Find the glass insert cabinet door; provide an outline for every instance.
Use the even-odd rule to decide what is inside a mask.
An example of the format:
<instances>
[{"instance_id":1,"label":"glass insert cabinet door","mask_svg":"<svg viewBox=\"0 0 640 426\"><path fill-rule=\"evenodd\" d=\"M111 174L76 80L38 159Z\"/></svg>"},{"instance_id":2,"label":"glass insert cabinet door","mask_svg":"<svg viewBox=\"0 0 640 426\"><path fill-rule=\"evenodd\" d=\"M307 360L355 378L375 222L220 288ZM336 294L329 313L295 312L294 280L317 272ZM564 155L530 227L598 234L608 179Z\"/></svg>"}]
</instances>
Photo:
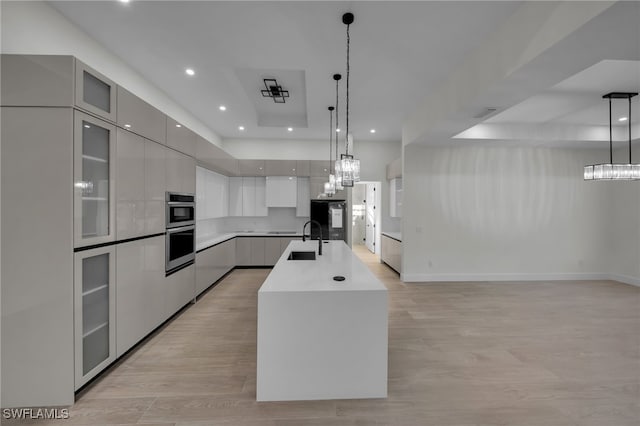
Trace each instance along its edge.
<instances>
[{"instance_id":1,"label":"glass insert cabinet door","mask_svg":"<svg viewBox=\"0 0 640 426\"><path fill-rule=\"evenodd\" d=\"M114 194L115 126L81 112L75 110L74 137L74 234L75 247L79 247L113 241L115 237L115 213Z\"/></svg>"},{"instance_id":2,"label":"glass insert cabinet door","mask_svg":"<svg viewBox=\"0 0 640 426\"><path fill-rule=\"evenodd\" d=\"M78 107L107 120L115 122L117 117L116 112L116 97L117 87L114 82L107 78L103 75L80 61L76 59L75 79L76 97L75 102Z\"/></svg>"},{"instance_id":3,"label":"glass insert cabinet door","mask_svg":"<svg viewBox=\"0 0 640 426\"><path fill-rule=\"evenodd\" d=\"M115 246L109 246L100 248L82 251L75 253L74 294L75 372L75 386L76 390L85 384L92 378L115 360Z\"/></svg>"}]
</instances>

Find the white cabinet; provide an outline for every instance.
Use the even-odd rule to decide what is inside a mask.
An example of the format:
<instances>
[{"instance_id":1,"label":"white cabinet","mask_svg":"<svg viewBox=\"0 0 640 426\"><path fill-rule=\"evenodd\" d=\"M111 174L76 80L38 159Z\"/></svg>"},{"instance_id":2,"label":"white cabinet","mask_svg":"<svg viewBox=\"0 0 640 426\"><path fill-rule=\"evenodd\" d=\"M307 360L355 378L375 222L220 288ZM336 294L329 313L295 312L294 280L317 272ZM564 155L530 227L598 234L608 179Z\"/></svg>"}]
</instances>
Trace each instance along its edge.
<instances>
[{"instance_id":1,"label":"white cabinet","mask_svg":"<svg viewBox=\"0 0 640 426\"><path fill-rule=\"evenodd\" d=\"M232 239L204 250L196 254L196 295L200 294L223 276L235 266L236 239Z\"/></svg>"},{"instance_id":2,"label":"white cabinet","mask_svg":"<svg viewBox=\"0 0 640 426\"><path fill-rule=\"evenodd\" d=\"M399 273L401 272L401 263L402 243L399 241L383 234L381 237L381 261L385 263Z\"/></svg>"},{"instance_id":3,"label":"white cabinet","mask_svg":"<svg viewBox=\"0 0 640 426\"><path fill-rule=\"evenodd\" d=\"M268 215L268 209L266 205L266 181L264 177L229 177L229 201L228 216L247 216L252 217Z\"/></svg>"},{"instance_id":4,"label":"white cabinet","mask_svg":"<svg viewBox=\"0 0 640 426\"><path fill-rule=\"evenodd\" d=\"M234 238L204 250L196 254L196 294L197 296L221 278L235 266L236 250L236 239Z\"/></svg>"},{"instance_id":5,"label":"white cabinet","mask_svg":"<svg viewBox=\"0 0 640 426\"><path fill-rule=\"evenodd\" d=\"M296 217L310 217L310 181L309 177L297 177L297 189L296 212Z\"/></svg>"},{"instance_id":6,"label":"white cabinet","mask_svg":"<svg viewBox=\"0 0 640 426\"><path fill-rule=\"evenodd\" d=\"M125 130L117 129L116 136L116 184L116 240L132 238L144 235L145 229L145 139Z\"/></svg>"},{"instance_id":7,"label":"white cabinet","mask_svg":"<svg viewBox=\"0 0 640 426\"><path fill-rule=\"evenodd\" d=\"M229 216L229 178L201 167L196 167L196 220L204 220Z\"/></svg>"},{"instance_id":8,"label":"white cabinet","mask_svg":"<svg viewBox=\"0 0 640 426\"><path fill-rule=\"evenodd\" d=\"M256 206L256 177L242 177L242 216L255 216Z\"/></svg>"},{"instance_id":9,"label":"white cabinet","mask_svg":"<svg viewBox=\"0 0 640 426\"><path fill-rule=\"evenodd\" d=\"M275 265L290 242L300 238L294 237L236 237L236 257L235 261L237 266L271 266Z\"/></svg>"},{"instance_id":10,"label":"white cabinet","mask_svg":"<svg viewBox=\"0 0 640 426\"><path fill-rule=\"evenodd\" d=\"M172 274L164 278L165 304L164 318L168 318L194 299L196 295L195 290L195 266L191 265Z\"/></svg>"},{"instance_id":11,"label":"white cabinet","mask_svg":"<svg viewBox=\"0 0 640 426\"><path fill-rule=\"evenodd\" d=\"M194 194L195 192L196 181L195 172L195 161L193 158L166 147L166 183L167 191Z\"/></svg>"},{"instance_id":12,"label":"white cabinet","mask_svg":"<svg viewBox=\"0 0 640 426\"><path fill-rule=\"evenodd\" d=\"M297 186L297 178L294 176L266 176L266 207L297 207L297 195L298 191Z\"/></svg>"},{"instance_id":13,"label":"white cabinet","mask_svg":"<svg viewBox=\"0 0 640 426\"><path fill-rule=\"evenodd\" d=\"M389 181L389 190L390 198L389 196L390 206L390 217L402 217L402 211L403 189L403 182L401 177L399 178L394 178Z\"/></svg>"},{"instance_id":14,"label":"white cabinet","mask_svg":"<svg viewBox=\"0 0 640 426\"><path fill-rule=\"evenodd\" d=\"M268 208L266 202L266 177L255 177L255 187L254 210L252 216L268 216Z\"/></svg>"},{"instance_id":15,"label":"white cabinet","mask_svg":"<svg viewBox=\"0 0 640 426\"><path fill-rule=\"evenodd\" d=\"M229 216L239 217L243 215L243 177L229 177L229 205L228 212Z\"/></svg>"},{"instance_id":16,"label":"white cabinet","mask_svg":"<svg viewBox=\"0 0 640 426\"><path fill-rule=\"evenodd\" d=\"M165 296L162 284L165 275L164 260L165 236L156 237L139 240L117 245L116 250L117 267L116 294L116 351L117 357L121 356L165 320Z\"/></svg>"},{"instance_id":17,"label":"white cabinet","mask_svg":"<svg viewBox=\"0 0 640 426\"><path fill-rule=\"evenodd\" d=\"M236 266L248 266L252 265L251 260L251 256L252 238L238 237L236 240Z\"/></svg>"},{"instance_id":18,"label":"white cabinet","mask_svg":"<svg viewBox=\"0 0 640 426\"><path fill-rule=\"evenodd\" d=\"M98 244L115 240L115 192L114 188L115 162L115 126L76 110L74 116L74 239L76 247Z\"/></svg>"},{"instance_id":19,"label":"white cabinet","mask_svg":"<svg viewBox=\"0 0 640 426\"><path fill-rule=\"evenodd\" d=\"M117 124L125 129L165 145L167 132L166 125L167 120L166 115L157 109L120 86L117 87Z\"/></svg>"},{"instance_id":20,"label":"white cabinet","mask_svg":"<svg viewBox=\"0 0 640 426\"><path fill-rule=\"evenodd\" d=\"M197 134L192 131L183 125L177 122L171 118L167 116L166 125L166 145L176 150L193 157L196 157Z\"/></svg>"},{"instance_id":21,"label":"white cabinet","mask_svg":"<svg viewBox=\"0 0 640 426\"><path fill-rule=\"evenodd\" d=\"M113 122L116 122L116 87L115 83L103 75L80 61L76 59L75 80L75 104L79 107L91 113Z\"/></svg>"},{"instance_id":22,"label":"white cabinet","mask_svg":"<svg viewBox=\"0 0 640 426\"><path fill-rule=\"evenodd\" d=\"M165 148L161 145L119 128L117 132L116 215L116 238L119 240L163 232L165 228Z\"/></svg>"},{"instance_id":23,"label":"white cabinet","mask_svg":"<svg viewBox=\"0 0 640 426\"><path fill-rule=\"evenodd\" d=\"M149 140L145 140L145 151L144 172L145 180L144 184L145 190L145 233L149 235L165 231L165 209L166 177L165 164L166 160L165 155L166 147Z\"/></svg>"},{"instance_id":24,"label":"white cabinet","mask_svg":"<svg viewBox=\"0 0 640 426\"><path fill-rule=\"evenodd\" d=\"M82 251L75 253L74 298L75 376L75 389L79 388L110 364L116 358L115 342L116 330L114 321L116 308L115 303L115 246L109 246L100 248Z\"/></svg>"},{"instance_id":25,"label":"white cabinet","mask_svg":"<svg viewBox=\"0 0 640 426\"><path fill-rule=\"evenodd\" d=\"M282 253L281 248L281 239L278 237L271 237L265 238L264 247L265 247L264 264L267 265L275 265Z\"/></svg>"}]
</instances>

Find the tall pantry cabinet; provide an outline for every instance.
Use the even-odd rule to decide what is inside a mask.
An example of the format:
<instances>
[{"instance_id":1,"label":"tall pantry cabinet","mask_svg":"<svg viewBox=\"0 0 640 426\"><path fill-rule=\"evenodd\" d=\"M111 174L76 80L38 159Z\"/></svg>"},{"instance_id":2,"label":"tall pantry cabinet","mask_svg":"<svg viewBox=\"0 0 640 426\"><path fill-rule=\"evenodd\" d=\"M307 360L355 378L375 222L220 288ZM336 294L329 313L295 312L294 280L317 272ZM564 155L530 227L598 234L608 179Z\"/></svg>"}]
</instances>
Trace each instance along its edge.
<instances>
[{"instance_id":1,"label":"tall pantry cabinet","mask_svg":"<svg viewBox=\"0 0 640 426\"><path fill-rule=\"evenodd\" d=\"M171 147L167 147L167 116L71 56L3 55L1 59L2 184L2 288L1 407L61 406L74 404L74 391L82 386L181 307L168 299L174 287L195 289L194 266L188 267L173 276L164 277L165 226L165 191L169 189L195 193L194 133L181 137L188 129L175 126Z\"/></svg>"}]
</instances>

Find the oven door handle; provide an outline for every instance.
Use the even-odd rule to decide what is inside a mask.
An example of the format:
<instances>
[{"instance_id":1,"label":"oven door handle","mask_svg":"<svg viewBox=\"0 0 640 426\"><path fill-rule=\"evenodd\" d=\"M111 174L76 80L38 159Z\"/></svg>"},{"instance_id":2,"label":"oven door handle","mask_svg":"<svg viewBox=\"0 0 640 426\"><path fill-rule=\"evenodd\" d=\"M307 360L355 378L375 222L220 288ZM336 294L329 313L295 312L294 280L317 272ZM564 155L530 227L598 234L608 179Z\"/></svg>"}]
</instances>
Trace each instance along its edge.
<instances>
[{"instance_id":1,"label":"oven door handle","mask_svg":"<svg viewBox=\"0 0 640 426\"><path fill-rule=\"evenodd\" d=\"M192 225L186 225L188 226L184 226L176 228L171 228L166 230L167 234L179 232L187 230L195 230L195 227Z\"/></svg>"},{"instance_id":2,"label":"oven door handle","mask_svg":"<svg viewBox=\"0 0 640 426\"><path fill-rule=\"evenodd\" d=\"M191 207L195 207L195 202L174 201L168 201L170 202L165 203L170 206L180 206Z\"/></svg>"}]
</instances>

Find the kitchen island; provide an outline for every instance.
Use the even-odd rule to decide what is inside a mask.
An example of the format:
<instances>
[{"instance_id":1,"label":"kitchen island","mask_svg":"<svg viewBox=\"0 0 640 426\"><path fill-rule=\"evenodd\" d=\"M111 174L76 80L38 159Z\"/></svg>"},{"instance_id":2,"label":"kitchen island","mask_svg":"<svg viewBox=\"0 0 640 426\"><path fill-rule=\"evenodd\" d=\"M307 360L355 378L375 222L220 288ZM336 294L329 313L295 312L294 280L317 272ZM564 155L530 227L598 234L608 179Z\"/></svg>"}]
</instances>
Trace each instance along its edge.
<instances>
[{"instance_id":1,"label":"kitchen island","mask_svg":"<svg viewBox=\"0 0 640 426\"><path fill-rule=\"evenodd\" d=\"M318 256L318 240L291 242L258 292L257 377L257 401L268 401L361 398L383 398L387 396L388 308L387 289L357 257L343 241L331 241L323 244L323 254ZM316 251L316 260L287 260L292 251ZM333 276L343 276L345 281L334 281Z\"/></svg>"}]
</instances>

